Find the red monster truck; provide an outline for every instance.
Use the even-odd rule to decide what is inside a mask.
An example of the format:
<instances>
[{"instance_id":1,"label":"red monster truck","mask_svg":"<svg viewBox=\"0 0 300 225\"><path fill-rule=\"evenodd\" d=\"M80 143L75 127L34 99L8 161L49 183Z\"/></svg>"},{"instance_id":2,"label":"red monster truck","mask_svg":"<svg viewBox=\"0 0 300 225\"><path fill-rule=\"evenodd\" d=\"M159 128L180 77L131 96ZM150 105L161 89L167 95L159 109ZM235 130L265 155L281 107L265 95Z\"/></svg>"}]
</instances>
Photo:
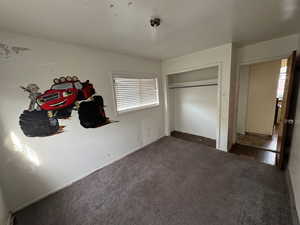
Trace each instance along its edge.
<instances>
[{"instance_id":1,"label":"red monster truck","mask_svg":"<svg viewBox=\"0 0 300 225\"><path fill-rule=\"evenodd\" d=\"M20 126L26 136L34 137L39 136L48 136L57 132L59 128L59 124L58 119L65 119L70 117L73 109L78 110L79 117L81 125L86 128L94 128L102 125L108 123L108 119L105 114L103 100L101 96L94 96L95 90L92 84L88 80L85 82L81 82L76 76L72 77L68 76L66 77L62 77L58 79L54 79L54 83L51 88L43 93L36 96L34 98L30 97L32 101L36 101L37 105L34 109L25 110L20 117Z\"/></svg>"}]
</instances>

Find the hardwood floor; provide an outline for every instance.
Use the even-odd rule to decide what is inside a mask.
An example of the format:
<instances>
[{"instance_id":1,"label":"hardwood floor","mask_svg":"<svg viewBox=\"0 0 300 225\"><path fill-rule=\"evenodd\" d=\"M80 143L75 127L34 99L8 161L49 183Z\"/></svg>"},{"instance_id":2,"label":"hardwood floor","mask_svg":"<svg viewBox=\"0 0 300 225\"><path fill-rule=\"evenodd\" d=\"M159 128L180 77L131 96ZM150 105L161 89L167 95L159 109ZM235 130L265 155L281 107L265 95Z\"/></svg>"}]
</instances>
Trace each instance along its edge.
<instances>
[{"instance_id":1,"label":"hardwood floor","mask_svg":"<svg viewBox=\"0 0 300 225\"><path fill-rule=\"evenodd\" d=\"M232 148L230 152L246 158L254 160L271 165L276 165L276 153L274 152L255 147L238 144L235 144Z\"/></svg>"},{"instance_id":2,"label":"hardwood floor","mask_svg":"<svg viewBox=\"0 0 300 225\"><path fill-rule=\"evenodd\" d=\"M188 141L199 143L215 148L216 146L216 140L200 136L195 135L182 132L176 131L172 131L171 134L171 136Z\"/></svg>"},{"instance_id":3,"label":"hardwood floor","mask_svg":"<svg viewBox=\"0 0 300 225\"><path fill-rule=\"evenodd\" d=\"M239 134L237 134L237 143L243 145L254 147L258 148L265 149L273 151L276 151L278 134L278 129L275 125L274 130L274 132L272 136L262 135L247 133L245 135Z\"/></svg>"},{"instance_id":4,"label":"hardwood floor","mask_svg":"<svg viewBox=\"0 0 300 225\"><path fill-rule=\"evenodd\" d=\"M237 142L238 144L250 146L260 148L275 151L276 149L277 141L277 137L278 136L274 135L271 137L255 135L256 134L250 134L242 135L238 134L237 137Z\"/></svg>"},{"instance_id":5,"label":"hardwood floor","mask_svg":"<svg viewBox=\"0 0 300 225\"><path fill-rule=\"evenodd\" d=\"M241 156L241 157L245 157L251 159L264 163L271 165L276 165L276 161L277 153L276 154L277 146L278 132L278 128L276 125L272 136L261 135L246 133L245 135L237 134L237 144L234 145L231 150L231 153L237 154Z\"/></svg>"}]
</instances>

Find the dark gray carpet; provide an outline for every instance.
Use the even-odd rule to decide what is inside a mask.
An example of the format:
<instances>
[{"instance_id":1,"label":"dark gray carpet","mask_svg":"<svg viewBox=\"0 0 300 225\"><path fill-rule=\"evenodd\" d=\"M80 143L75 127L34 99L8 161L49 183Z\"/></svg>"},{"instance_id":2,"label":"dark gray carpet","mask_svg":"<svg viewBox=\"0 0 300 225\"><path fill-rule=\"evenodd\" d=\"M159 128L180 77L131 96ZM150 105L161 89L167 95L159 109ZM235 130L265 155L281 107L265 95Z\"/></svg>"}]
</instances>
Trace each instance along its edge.
<instances>
[{"instance_id":1,"label":"dark gray carpet","mask_svg":"<svg viewBox=\"0 0 300 225\"><path fill-rule=\"evenodd\" d=\"M236 155L221 152L200 144L189 142L171 137L166 137L98 171L67 188L17 213L16 217L17 225L134 225L291 225L290 207L284 173L273 167L247 159L243 159Z\"/></svg>"}]
</instances>

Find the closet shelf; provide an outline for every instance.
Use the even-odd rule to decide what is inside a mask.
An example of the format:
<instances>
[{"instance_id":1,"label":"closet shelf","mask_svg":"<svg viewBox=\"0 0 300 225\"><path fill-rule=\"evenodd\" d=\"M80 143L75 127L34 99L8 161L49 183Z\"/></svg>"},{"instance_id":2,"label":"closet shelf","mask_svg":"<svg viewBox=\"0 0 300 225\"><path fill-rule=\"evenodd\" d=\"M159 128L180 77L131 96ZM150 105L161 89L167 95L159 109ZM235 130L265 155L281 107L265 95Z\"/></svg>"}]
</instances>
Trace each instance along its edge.
<instances>
[{"instance_id":1,"label":"closet shelf","mask_svg":"<svg viewBox=\"0 0 300 225\"><path fill-rule=\"evenodd\" d=\"M210 80L205 80L190 82L173 83L169 84L168 87L168 88L172 89L177 88L196 87L205 86L211 86L218 85L218 79L208 79Z\"/></svg>"}]
</instances>

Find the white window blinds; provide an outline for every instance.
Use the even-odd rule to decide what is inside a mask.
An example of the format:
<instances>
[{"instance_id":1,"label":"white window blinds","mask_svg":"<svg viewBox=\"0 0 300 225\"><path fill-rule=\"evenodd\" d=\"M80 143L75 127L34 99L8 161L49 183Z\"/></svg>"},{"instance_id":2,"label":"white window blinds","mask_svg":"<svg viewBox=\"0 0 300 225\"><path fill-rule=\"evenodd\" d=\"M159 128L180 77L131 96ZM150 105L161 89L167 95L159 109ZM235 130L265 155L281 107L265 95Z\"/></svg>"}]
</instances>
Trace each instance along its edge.
<instances>
[{"instance_id":1,"label":"white window blinds","mask_svg":"<svg viewBox=\"0 0 300 225\"><path fill-rule=\"evenodd\" d=\"M153 106L159 105L159 101L158 84L157 78L148 79L126 78L118 78L114 77L113 81L115 96L117 111L119 113L136 110Z\"/></svg>"}]
</instances>

